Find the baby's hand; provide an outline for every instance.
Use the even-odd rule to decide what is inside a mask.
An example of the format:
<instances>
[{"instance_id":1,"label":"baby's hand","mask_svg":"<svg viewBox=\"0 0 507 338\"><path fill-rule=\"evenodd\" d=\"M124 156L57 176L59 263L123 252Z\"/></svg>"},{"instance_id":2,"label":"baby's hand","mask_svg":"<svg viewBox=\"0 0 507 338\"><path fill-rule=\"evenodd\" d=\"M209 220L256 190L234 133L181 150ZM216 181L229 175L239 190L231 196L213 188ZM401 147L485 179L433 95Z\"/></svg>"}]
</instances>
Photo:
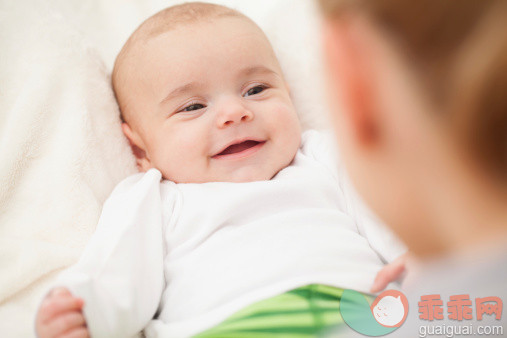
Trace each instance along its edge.
<instances>
[{"instance_id":1,"label":"baby's hand","mask_svg":"<svg viewBox=\"0 0 507 338\"><path fill-rule=\"evenodd\" d=\"M409 257L407 252L399 257L389 264L383 267L378 273L370 290L373 294L381 291L385 289L389 283L401 279L406 269L407 260Z\"/></svg>"},{"instance_id":2,"label":"baby's hand","mask_svg":"<svg viewBox=\"0 0 507 338\"><path fill-rule=\"evenodd\" d=\"M75 297L65 288L58 288L51 291L43 301L38 311L36 319L36 329L37 337L42 338L54 338L58 337L65 338L82 338L89 337L89 333L86 324L82 311L84 303L82 299Z\"/></svg>"}]
</instances>

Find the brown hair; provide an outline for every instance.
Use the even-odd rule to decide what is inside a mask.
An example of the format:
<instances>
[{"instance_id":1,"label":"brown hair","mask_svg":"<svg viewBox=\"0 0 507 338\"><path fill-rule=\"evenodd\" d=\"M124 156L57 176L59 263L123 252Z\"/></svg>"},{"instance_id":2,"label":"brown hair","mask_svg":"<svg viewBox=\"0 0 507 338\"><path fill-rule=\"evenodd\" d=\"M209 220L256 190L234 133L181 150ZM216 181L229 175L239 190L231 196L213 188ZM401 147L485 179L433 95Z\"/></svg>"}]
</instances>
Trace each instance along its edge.
<instances>
[{"instance_id":1,"label":"brown hair","mask_svg":"<svg viewBox=\"0 0 507 338\"><path fill-rule=\"evenodd\" d=\"M318 0L325 17L332 20L339 19L342 14L353 12L364 14L386 32L390 33L412 64L424 87L430 96L443 110L442 120L448 123L450 132L455 134L457 140L470 150L474 157L507 181L507 0L462 0L458 1L444 0L410 1L398 0Z\"/></svg>"}]
</instances>

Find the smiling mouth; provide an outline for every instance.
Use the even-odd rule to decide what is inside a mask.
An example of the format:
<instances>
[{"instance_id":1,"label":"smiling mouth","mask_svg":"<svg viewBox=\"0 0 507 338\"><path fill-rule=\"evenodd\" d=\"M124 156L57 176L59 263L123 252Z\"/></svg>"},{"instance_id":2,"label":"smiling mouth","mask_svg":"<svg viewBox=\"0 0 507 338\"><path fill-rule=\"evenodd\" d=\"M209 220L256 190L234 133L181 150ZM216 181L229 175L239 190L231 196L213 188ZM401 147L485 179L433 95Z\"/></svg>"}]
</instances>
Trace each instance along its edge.
<instances>
[{"instance_id":1,"label":"smiling mouth","mask_svg":"<svg viewBox=\"0 0 507 338\"><path fill-rule=\"evenodd\" d=\"M213 156L213 158L234 158L243 157L255 152L266 142L264 141L261 142L252 140L248 140L235 144L231 145L226 148L221 152Z\"/></svg>"}]
</instances>

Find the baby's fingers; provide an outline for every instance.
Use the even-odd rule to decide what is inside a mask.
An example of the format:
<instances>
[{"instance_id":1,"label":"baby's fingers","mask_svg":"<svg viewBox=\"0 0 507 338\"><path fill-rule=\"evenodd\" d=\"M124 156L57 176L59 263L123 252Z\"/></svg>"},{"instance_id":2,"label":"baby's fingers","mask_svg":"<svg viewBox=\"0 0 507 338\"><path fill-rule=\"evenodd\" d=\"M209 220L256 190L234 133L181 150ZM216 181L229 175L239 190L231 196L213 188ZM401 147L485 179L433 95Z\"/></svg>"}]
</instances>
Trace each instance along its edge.
<instances>
[{"instance_id":1,"label":"baby's fingers","mask_svg":"<svg viewBox=\"0 0 507 338\"><path fill-rule=\"evenodd\" d=\"M58 316L47 324L47 328L48 332L52 332L55 336L64 335L73 331L80 328L85 328L85 318L81 313L77 312L69 312Z\"/></svg>"},{"instance_id":2,"label":"baby's fingers","mask_svg":"<svg viewBox=\"0 0 507 338\"><path fill-rule=\"evenodd\" d=\"M54 289L49 293L48 297L57 297L72 296L71 292L67 289L63 287L59 287Z\"/></svg>"},{"instance_id":3,"label":"baby's fingers","mask_svg":"<svg viewBox=\"0 0 507 338\"><path fill-rule=\"evenodd\" d=\"M388 285L388 284L397 280L402 276L405 271L405 259L397 259L392 263L387 265L379 271L371 288L370 292L375 293L379 292L385 289Z\"/></svg>"},{"instance_id":4,"label":"baby's fingers","mask_svg":"<svg viewBox=\"0 0 507 338\"><path fill-rule=\"evenodd\" d=\"M85 302L81 299L70 296L66 296L64 297L56 297L46 298L41 305L39 312L40 315L38 319L43 324L48 322L59 314L65 312L76 311L80 312Z\"/></svg>"},{"instance_id":5,"label":"baby's fingers","mask_svg":"<svg viewBox=\"0 0 507 338\"><path fill-rule=\"evenodd\" d=\"M58 337L59 338L90 338L88 330L84 327L80 327L80 328L73 330Z\"/></svg>"}]
</instances>

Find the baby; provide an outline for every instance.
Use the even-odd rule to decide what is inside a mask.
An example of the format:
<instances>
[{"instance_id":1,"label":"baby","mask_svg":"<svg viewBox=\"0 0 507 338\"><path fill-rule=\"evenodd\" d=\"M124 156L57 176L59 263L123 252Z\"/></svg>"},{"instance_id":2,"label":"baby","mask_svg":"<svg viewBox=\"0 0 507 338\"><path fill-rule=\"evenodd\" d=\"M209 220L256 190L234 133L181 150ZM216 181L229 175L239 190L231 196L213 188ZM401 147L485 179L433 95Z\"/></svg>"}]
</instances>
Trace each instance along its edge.
<instances>
[{"instance_id":1,"label":"baby","mask_svg":"<svg viewBox=\"0 0 507 338\"><path fill-rule=\"evenodd\" d=\"M329 135L311 131L303 133L279 64L267 38L255 23L235 10L212 4L188 3L163 10L147 20L133 33L117 57L113 73L113 85L122 115L122 128L130 143L141 173L129 177L117 186L105 205L96 231L77 265L64 272L41 306L37 315L36 327L39 337L130 337L144 329L147 336L186 337L208 330L250 305L308 285L328 286L339 293L342 287L368 292L377 273L385 263L401 253L362 208L334 157L336 150Z\"/></svg>"}]
</instances>

